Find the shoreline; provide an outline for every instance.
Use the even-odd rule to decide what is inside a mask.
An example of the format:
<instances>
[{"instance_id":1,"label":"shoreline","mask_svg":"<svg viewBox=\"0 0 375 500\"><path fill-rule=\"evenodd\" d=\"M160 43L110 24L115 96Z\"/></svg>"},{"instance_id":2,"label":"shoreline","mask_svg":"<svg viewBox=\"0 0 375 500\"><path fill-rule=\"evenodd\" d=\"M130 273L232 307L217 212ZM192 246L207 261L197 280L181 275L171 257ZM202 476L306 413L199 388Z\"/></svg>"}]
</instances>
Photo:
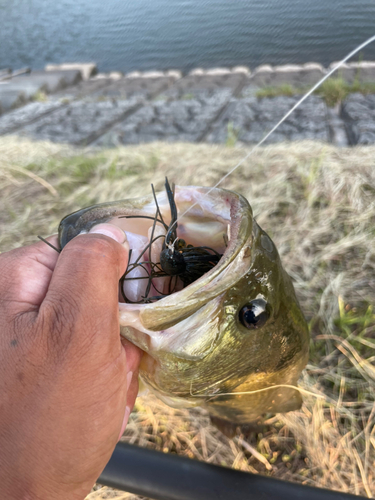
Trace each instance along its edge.
<instances>
[{"instance_id":1,"label":"shoreline","mask_svg":"<svg viewBox=\"0 0 375 500\"><path fill-rule=\"evenodd\" d=\"M0 71L0 136L12 134L78 145L116 146L122 144L135 144L160 140L171 142L205 142L232 145L236 143L255 144L271 129L300 98L301 90L310 88L338 63L332 63L327 69L317 63L278 66L262 65L252 71L247 67L195 69L184 75L178 70L140 72L134 71L124 75L120 72L99 73L96 63L66 63L58 65L47 65L44 71L31 71L28 67L13 73L10 69ZM268 142L296 141L306 139L319 140L342 147L359 144L375 144L375 95L362 95L358 92L344 96L331 108L321 96L312 95L282 125ZM345 85L357 90L359 85L365 85L375 94L375 61L345 63L335 76L340 76ZM289 91L267 95L266 89L283 89Z\"/></svg>"},{"instance_id":2,"label":"shoreline","mask_svg":"<svg viewBox=\"0 0 375 500\"><path fill-rule=\"evenodd\" d=\"M332 62L326 67L319 63L309 61L301 64L290 64L278 65L264 64L251 68L245 65L238 65L230 67L213 67L207 68L197 67L187 71L176 69L159 70L155 69L149 70L133 70L129 72L114 70L107 72L99 72L96 62L49 64L45 65L44 70L27 67L13 71L12 67L0 69L0 82L22 74L40 73L44 71L68 71L75 70L80 71L83 81L93 77L100 78L117 78L121 77L134 78L142 77L151 78L174 75L178 78L199 75L224 76L233 73L241 73L246 74L253 84L259 86L278 85L286 83L301 85L313 85L337 65L337 61ZM375 82L375 60L373 61L347 62L343 64L337 73L346 81L350 83L358 76L365 81Z\"/></svg>"}]
</instances>

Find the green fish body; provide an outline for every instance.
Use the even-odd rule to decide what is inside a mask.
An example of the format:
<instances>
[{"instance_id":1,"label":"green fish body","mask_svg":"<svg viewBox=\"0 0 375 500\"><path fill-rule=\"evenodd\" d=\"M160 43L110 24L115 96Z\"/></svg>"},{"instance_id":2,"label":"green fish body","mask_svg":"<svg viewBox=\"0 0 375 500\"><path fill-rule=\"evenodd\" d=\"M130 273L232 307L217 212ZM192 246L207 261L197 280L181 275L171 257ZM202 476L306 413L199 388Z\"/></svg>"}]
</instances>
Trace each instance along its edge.
<instances>
[{"instance_id":1,"label":"green fish body","mask_svg":"<svg viewBox=\"0 0 375 500\"><path fill-rule=\"evenodd\" d=\"M160 300L147 303L119 303L121 334L144 351L140 374L141 379L161 400L173 407L203 406L213 418L241 425L255 422L262 414L282 412L298 409L302 401L299 390L295 386L302 370L307 363L309 339L308 329L296 297L291 280L283 268L275 245L254 219L250 205L244 197L231 191L190 186L184 187L176 186L175 199L179 216L177 227L178 237L195 246L201 245L212 248L223 255L218 263L199 279ZM137 199L105 203L80 210L64 218L59 226L59 238L62 249L74 236L88 231L96 224L107 222L118 225L127 232L128 240L136 255L137 245L145 245L149 240L156 209L154 198L150 196ZM160 213L166 223L170 224L171 216L166 192L156 195ZM139 298L145 289L134 280L127 284L132 295ZM152 247L153 256L159 255L163 239L162 235ZM166 230L158 223L155 231L161 236ZM139 215L151 218L122 218ZM166 282L158 282L157 290L164 286Z\"/></svg>"}]
</instances>

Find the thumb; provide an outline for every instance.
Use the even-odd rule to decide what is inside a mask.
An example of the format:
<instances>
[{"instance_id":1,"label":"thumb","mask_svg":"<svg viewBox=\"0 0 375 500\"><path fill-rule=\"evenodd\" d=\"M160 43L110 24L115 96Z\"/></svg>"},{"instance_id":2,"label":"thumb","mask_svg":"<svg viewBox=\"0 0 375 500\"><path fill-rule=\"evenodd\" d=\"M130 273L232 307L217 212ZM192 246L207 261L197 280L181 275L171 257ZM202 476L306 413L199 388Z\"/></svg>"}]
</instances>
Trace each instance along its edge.
<instances>
[{"instance_id":1,"label":"thumb","mask_svg":"<svg viewBox=\"0 0 375 500\"><path fill-rule=\"evenodd\" d=\"M89 332L94 338L95 332L105 333L107 338L110 331L119 334L118 317L118 281L125 271L127 265L129 249L125 233L117 227L109 224L100 224L94 228L91 234L81 235L71 240L63 249L57 263L44 301L39 312L44 314L47 309L53 312L54 320L53 330L54 334L59 336L61 332L67 333L69 327L78 334L82 331Z\"/></svg>"}]
</instances>

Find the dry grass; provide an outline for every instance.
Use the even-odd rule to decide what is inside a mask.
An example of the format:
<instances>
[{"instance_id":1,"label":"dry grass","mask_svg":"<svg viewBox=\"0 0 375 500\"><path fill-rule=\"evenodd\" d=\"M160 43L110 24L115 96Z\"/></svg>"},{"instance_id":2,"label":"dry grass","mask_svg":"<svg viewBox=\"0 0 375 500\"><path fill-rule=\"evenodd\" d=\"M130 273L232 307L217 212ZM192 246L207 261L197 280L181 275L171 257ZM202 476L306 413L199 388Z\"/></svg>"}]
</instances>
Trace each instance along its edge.
<instances>
[{"instance_id":1,"label":"dry grass","mask_svg":"<svg viewBox=\"0 0 375 500\"><path fill-rule=\"evenodd\" d=\"M300 387L324 397L305 396L302 410L270 418L262 433L229 440L210 424L207 415L201 410L172 410L151 397L139 398L123 440L130 442L215 463L311 485L355 493L370 497L375 495L375 316L372 306L375 296L375 148L371 147L338 150L322 144L306 142L297 144L282 144L261 149L228 179L223 187L239 191L250 200L259 223L275 241L286 269L292 276L298 296L311 328L312 337L310 361L300 380ZM47 235L56 231L59 218L73 210L92 203L135 196L148 192L151 181L160 189L165 175L181 184L212 185L244 155L244 150L214 146L178 144L152 144L106 151L78 150L46 143L33 143L13 138L2 138L0 142L0 247L2 251L35 241L36 234ZM87 500L110 498L135 499L133 495L101 488L88 495ZM258 459L252 454L248 445L258 452Z\"/></svg>"}]
</instances>

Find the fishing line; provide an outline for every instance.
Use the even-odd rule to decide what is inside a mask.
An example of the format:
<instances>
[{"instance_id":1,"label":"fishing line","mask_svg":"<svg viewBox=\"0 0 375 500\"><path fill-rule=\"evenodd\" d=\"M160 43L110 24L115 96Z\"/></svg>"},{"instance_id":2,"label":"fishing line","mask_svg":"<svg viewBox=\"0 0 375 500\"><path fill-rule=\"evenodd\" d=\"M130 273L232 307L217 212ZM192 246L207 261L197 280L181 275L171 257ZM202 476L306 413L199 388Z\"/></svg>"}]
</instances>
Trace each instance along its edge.
<instances>
[{"instance_id":1,"label":"fishing line","mask_svg":"<svg viewBox=\"0 0 375 500\"><path fill-rule=\"evenodd\" d=\"M61 249L59 249L57 248L45 239L39 235L37 237L42 241L48 245L50 247L56 251L56 252L61 253Z\"/></svg>"},{"instance_id":2,"label":"fishing line","mask_svg":"<svg viewBox=\"0 0 375 500\"><path fill-rule=\"evenodd\" d=\"M226 174L212 187L204 194L202 198L205 198L225 180L255 152L277 129L298 107L336 71L353 56L375 40L375 35L374 35L358 46L352 51L333 68L306 93L284 116L250 151L247 155L246 155ZM175 225L193 208L199 204L196 202L182 213L172 225Z\"/></svg>"},{"instance_id":3,"label":"fishing line","mask_svg":"<svg viewBox=\"0 0 375 500\"><path fill-rule=\"evenodd\" d=\"M285 384L280 384L252 391L234 392L224 393L202 394L193 394L191 389L189 394L194 397L209 398L224 396L229 396L234 395L232 396L243 395L250 395L275 389L280 388L288 388L296 390L301 393L315 397L319 399L326 399L326 397L322 395L314 393L296 386Z\"/></svg>"}]
</instances>

